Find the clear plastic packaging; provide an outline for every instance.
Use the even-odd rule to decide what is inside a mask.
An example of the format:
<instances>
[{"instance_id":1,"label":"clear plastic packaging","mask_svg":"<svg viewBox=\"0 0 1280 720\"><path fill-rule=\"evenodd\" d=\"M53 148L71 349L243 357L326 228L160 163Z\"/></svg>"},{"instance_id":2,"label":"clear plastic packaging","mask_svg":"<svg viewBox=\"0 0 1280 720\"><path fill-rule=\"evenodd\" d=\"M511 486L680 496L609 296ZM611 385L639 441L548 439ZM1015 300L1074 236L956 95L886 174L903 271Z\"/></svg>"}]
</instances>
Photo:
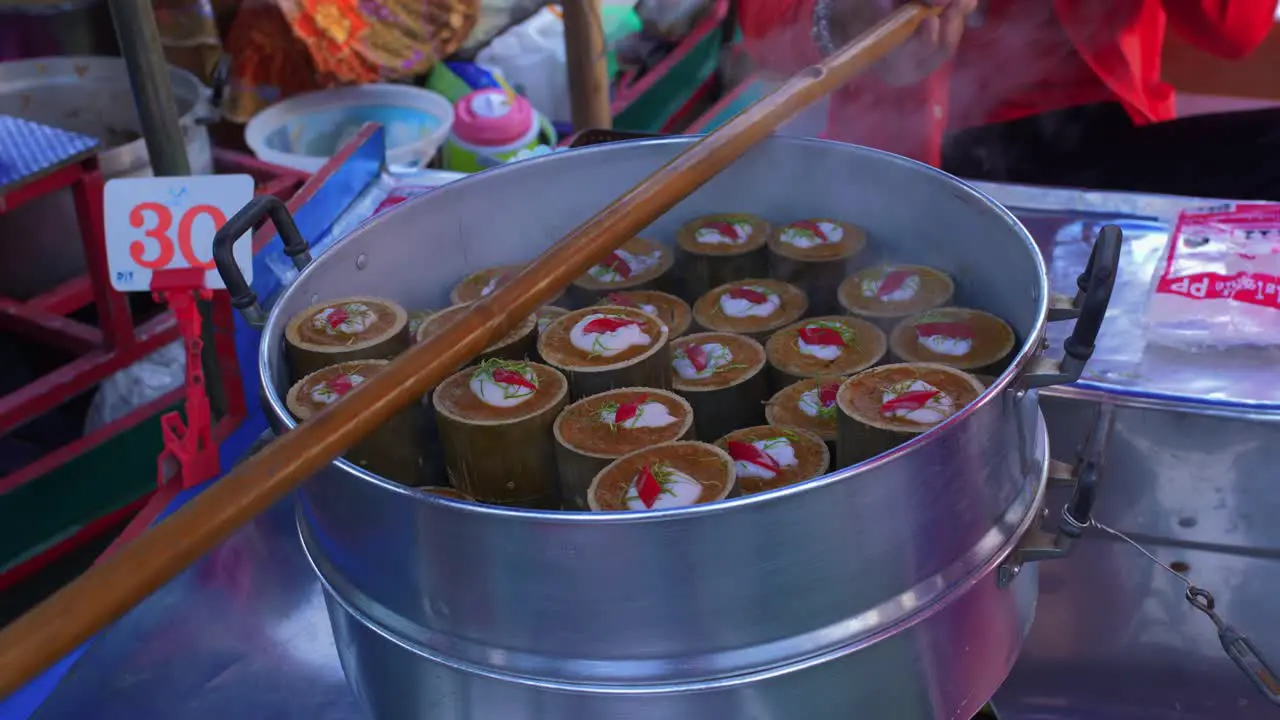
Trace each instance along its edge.
<instances>
[{"instance_id":1,"label":"clear plastic packaging","mask_svg":"<svg viewBox=\"0 0 1280 720\"><path fill-rule=\"evenodd\" d=\"M1238 347L1280 347L1280 204L1234 204L1181 213L1153 279L1146 315L1147 338L1150 342L1192 351Z\"/></svg>"}]
</instances>

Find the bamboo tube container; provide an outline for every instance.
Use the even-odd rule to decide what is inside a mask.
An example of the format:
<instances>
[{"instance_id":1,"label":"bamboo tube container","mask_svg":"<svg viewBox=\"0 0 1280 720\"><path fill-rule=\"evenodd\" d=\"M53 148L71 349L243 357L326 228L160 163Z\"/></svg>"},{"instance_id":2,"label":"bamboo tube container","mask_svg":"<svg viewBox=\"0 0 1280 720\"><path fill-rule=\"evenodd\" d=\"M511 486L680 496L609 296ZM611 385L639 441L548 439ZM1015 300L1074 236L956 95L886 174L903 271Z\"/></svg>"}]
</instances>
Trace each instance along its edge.
<instances>
[{"instance_id":1,"label":"bamboo tube container","mask_svg":"<svg viewBox=\"0 0 1280 720\"><path fill-rule=\"evenodd\" d=\"M390 480L409 486L423 486L431 481L422 453L425 430L420 408L410 405L346 452L344 458L354 465ZM386 360L357 360L323 368L308 375L294 384L286 395L286 406L297 421L303 423L325 408L335 403L354 388L385 369L388 364Z\"/></svg>"},{"instance_id":2,"label":"bamboo tube container","mask_svg":"<svg viewBox=\"0 0 1280 720\"><path fill-rule=\"evenodd\" d=\"M611 462L636 450L671 441L693 439L693 412L687 401L670 391L651 388L622 388L584 398L568 406L557 417L553 426L562 501L567 510L589 510L588 491L593 478Z\"/></svg>"},{"instance_id":3,"label":"bamboo tube container","mask_svg":"<svg viewBox=\"0 0 1280 720\"><path fill-rule=\"evenodd\" d=\"M607 256L574 282L570 290L569 295L574 304L579 307L597 304L608 294L621 291L661 290L670 287L669 277L674 261L673 252L664 245L651 240L637 237L630 240L617 250Z\"/></svg>"},{"instance_id":4,"label":"bamboo tube container","mask_svg":"<svg viewBox=\"0 0 1280 720\"><path fill-rule=\"evenodd\" d=\"M676 157L564 237L493 296L476 304L462 322L451 325L430 341L409 351L336 404L242 463L169 518L101 562L0 631L0 696L7 696L183 571L246 521L264 511L404 407L415 402L543 304L551 300L600 257L638 233L802 109L845 84L911 37L924 19L938 16L939 8L909 3L814 67L806 69ZM230 239L230 230L251 223L259 207L246 209L219 232Z\"/></svg>"},{"instance_id":5,"label":"bamboo tube container","mask_svg":"<svg viewBox=\"0 0 1280 720\"><path fill-rule=\"evenodd\" d=\"M767 423L771 425L798 427L816 435L826 443L832 462L837 459L837 420L839 411L836 401L839 388L845 378L841 377L807 379L788 385L777 392L766 404L765 413Z\"/></svg>"},{"instance_id":6,"label":"bamboo tube container","mask_svg":"<svg viewBox=\"0 0 1280 720\"><path fill-rule=\"evenodd\" d=\"M781 488L825 475L830 467L831 455L825 442L815 434L797 427L768 425L738 429L717 440L715 445L726 451L735 462L736 487L733 495L750 495Z\"/></svg>"},{"instance_id":7,"label":"bamboo tube container","mask_svg":"<svg viewBox=\"0 0 1280 720\"><path fill-rule=\"evenodd\" d=\"M698 299L692 307L695 326L707 331L741 334L763 342L774 332L789 324L797 321L808 312L808 297L797 287L772 279L749 279L716 287Z\"/></svg>"},{"instance_id":8,"label":"bamboo tube container","mask_svg":"<svg viewBox=\"0 0 1280 720\"><path fill-rule=\"evenodd\" d=\"M1013 330L1001 319L989 313L969 308L945 307L928 311L899 322L889 335L889 348L894 359L899 362L918 362L942 364L961 370L993 376L1003 372L1014 349L1016 340Z\"/></svg>"},{"instance_id":9,"label":"bamboo tube container","mask_svg":"<svg viewBox=\"0 0 1280 720\"><path fill-rule=\"evenodd\" d=\"M886 356L887 342L884 332L869 322L849 316L826 316L806 319L783 328L769 336L765 346L773 389L779 389L804 379L823 377L846 377L879 363Z\"/></svg>"},{"instance_id":10,"label":"bamboo tube container","mask_svg":"<svg viewBox=\"0 0 1280 720\"><path fill-rule=\"evenodd\" d=\"M874 323L888 333L902 319L949 303L954 295L954 284L950 276L936 269L918 265L880 265L863 269L845 279L838 288L837 299L845 312Z\"/></svg>"},{"instance_id":11,"label":"bamboo tube container","mask_svg":"<svg viewBox=\"0 0 1280 720\"><path fill-rule=\"evenodd\" d=\"M453 488L481 502L522 507L548 509L560 507L553 422L567 402L568 382L561 373L545 365L491 359L476 367L466 369L448 378L432 395L446 470Z\"/></svg>"},{"instance_id":12,"label":"bamboo tube container","mask_svg":"<svg viewBox=\"0 0 1280 720\"><path fill-rule=\"evenodd\" d=\"M880 455L934 428L978 398L985 389L981 382L969 374L943 365L912 363L885 365L867 370L846 380L838 390L838 468L844 468Z\"/></svg>"},{"instance_id":13,"label":"bamboo tube container","mask_svg":"<svg viewBox=\"0 0 1280 720\"><path fill-rule=\"evenodd\" d=\"M801 288L809 298L811 312L823 315L841 313L837 298L838 289L859 254L865 249L867 238L865 231L858 227L832 218L814 218L794 222L777 228L768 238L769 276Z\"/></svg>"},{"instance_id":14,"label":"bamboo tube container","mask_svg":"<svg viewBox=\"0 0 1280 720\"><path fill-rule=\"evenodd\" d=\"M767 221L757 216L745 214L729 213L698 217L683 225L677 232L677 261L685 298L691 302L719 286L745 279L766 277L768 273L768 257L765 246L772 227Z\"/></svg>"},{"instance_id":15,"label":"bamboo tube container","mask_svg":"<svg viewBox=\"0 0 1280 720\"><path fill-rule=\"evenodd\" d=\"M669 330L658 318L635 309L615 306L599 306L573 311L550 324L538 339L538 353L547 363L564 373L569 378L571 398L576 400L617 388L632 387L651 387L659 389L671 389Z\"/></svg>"},{"instance_id":16,"label":"bamboo tube container","mask_svg":"<svg viewBox=\"0 0 1280 720\"><path fill-rule=\"evenodd\" d=\"M516 361L526 360L533 354L536 344L537 314L529 315L511 331L489 346L478 357L479 362L492 358ZM469 306L460 304L437 312L420 326L416 339L416 343L424 343L460 317L464 317Z\"/></svg>"},{"instance_id":17,"label":"bamboo tube container","mask_svg":"<svg viewBox=\"0 0 1280 720\"><path fill-rule=\"evenodd\" d=\"M676 441L648 447L631 453L612 462L595 476L588 489L588 502L591 511L636 511L668 509L724 500L733 491L736 480L733 461L724 451L713 445L697 442Z\"/></svg>"},{"instance_id":18,"label":"bamboo tube container","mask_svg":"<svg viewBox=\"0 0 1280 720\"><path fill-rule=\"evenodd\" d=\"M286 358L294 382L325 367L354 360L373 359L389 360L407 349L411 339L408 333L408 312L392 300L369 297L348 297L317 303L296 314L287 324L285 331Z\"/></svg>"},{"instance_id":19,"label":"bamboo tube container","mask_svg":"<svg viewBox=\"0 0 1280 720\"><path fill-rule=\"evenodd\" d=\"M703 442L712 442L738 428L761 424L764 418L764 407L769 395L768 379L764 371L765 355L763 347L749 337L727 333L701 333L684 337L674 348L672 364L674 371L674 390L687 400L693 409L696 437Z\"/></svg>"},{"instance_id":20,"label":"bamboo tube container","mask_svg":"<svg viewBox=\"0 0 1280 720\"><path fill-rule=\"evenodd\" d=\"M669 339L674 339L687 333L692 323L692 311L689 305L677 296L664 292L649 290L640 290L636 291L619 291L608 294L598 304L635 308L656 316L667 326L670 332Z\"/></svg>"}]
</instances>

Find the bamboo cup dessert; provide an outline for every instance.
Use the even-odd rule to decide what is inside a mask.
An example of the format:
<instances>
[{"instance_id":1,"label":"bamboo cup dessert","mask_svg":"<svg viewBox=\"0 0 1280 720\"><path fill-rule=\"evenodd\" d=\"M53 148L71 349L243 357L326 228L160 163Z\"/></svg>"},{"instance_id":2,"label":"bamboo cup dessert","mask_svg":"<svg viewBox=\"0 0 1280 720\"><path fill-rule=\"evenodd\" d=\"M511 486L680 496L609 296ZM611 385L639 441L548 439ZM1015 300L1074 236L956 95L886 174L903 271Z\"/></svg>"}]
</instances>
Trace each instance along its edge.
<instances>
[{"instance_id":1,"label":"bamboo cup dessert","mask_svg":"<svg viewBox=\"0 0 1280 720\"><path fill-rule=\"evenodd\" d=\"M613 306L599 306L572 311L550 324L538 338L537 351L546 363L558 369L568 377L572 399L576 400L617 388L636 387L671 388L669 330L658 318L633 308Z\"/></svg>"},{"instance_id":2,"label":"bamboo cup dessert","mask_svg":"<svg viewBox=\"0 0 1280 720\"><path fill-rule=\"evenodd\" d=\"M827 473L831 460L829 449L823 440L811 432L795 427L764 425L737 430L716 441L715 445L726 451L735 462L736 487L735 494L748 495L776 489L818 477Z\"/></svg>"},{"instance_id":3,"label":"bamboo cup dessert","mask_svg":"<svg viewBox=\"0 0 1280 720\"><path fill-rule=\"evenodd\" d=\"M841 385L837 398L840 413L838 419L838 467L843 468L874 457L898 446L931 429L957 413L980 396L986 388L970 374L943 365L919 363L882 365L852 376Z\"/></svg>"},{"instance_id":4,"label":"bamboo cup dessert","mask_svg":"<svg viewBox=\"0 0 1280 720\"><path fill-rule=\"evenodd\" d=\"M693 439L693 412L687 401L672 392L651 388L621 388L585 398L569 405L556 418L553 429L557 443L556 450L562 501L566 510L589 510L588 491L593 478L611 462L636 450L671 441Z\"/></svg>"},{"instance_id":5,"label":"bamboo cup dessert","mask_svg":"<svg viewBox=\"0 0 1280 720\"><path fill-rule=\"evenodd\" d=\"M698 298L720 285L749 278L767 277L768 271L768 258L765 246L772 227L764 218L746 214L730 213L698 217L685 224L677 232L676 254L685 297L690 300Z\"/></svg>"},{"instance_id":6,"label":"bamboo cup dessert","mask_svg":"<svg viewBox=\"0 0 1280 720\"><path fill-rule=\"evenodd\" d=\"M510 281L522 267L518 265L510 265L483 269L467 275L452 288L449 297L451 305L461 305L475 302L489 295L498 288Z\"/></svg>"},{"instance_id":7,"label":"bamboo cup dessert","mask_svg":"<svg viewBox=\"0 0 1280 720\"><path fill-rule=\"evenodd\" d=\"M567 403L568 382L560 372L546 365L491 359L450 376L432 393L444 461L451 486L481 502L523 507L547 509L560 507L558 478L555 459L554 420Z\"/></svg>"},{"instance_id":8,"label":"bamboo cup dessert","mask_svg":"<svg viewBox=\"0 0 1280 720\"><path fill-rule=\"evenodd\" d=\"M369 297L348 297L317 303L296 314L288 323L285 332L286 353L292 380L296 381L327 366L363 359L389 360L408 348L411 340L408 330L408 312L392 300Z\"/></svg>"},{"instance_id":9,"label":"bamboo cup dessert","mask_svg":"<svg viewBox=\"0 0 1280 720\"><path fill-rule=\"evenodd\" d=\"M888 332L902 319L949 303L954 295L954 283L948 275L936 269L917 265L883 265L863 269L845 279L839 287L837 295L840 306L849 314L861 317L876 324Z\"/></svg>"},{"instance_id":10,"label":"bamboo cup dessert","mask_svg":"<svg viewBox=\"0 0 1280 720\"><path fill-rule=\"evenodd\" d=\"M410 405L346 452L344 456L348 462L387 479L409 486L422 486L431 479L421 451L424 426L420 407ZM326 367L309 374L291 387L286 396L286 406L297 421L303 423L388 366L386 360L357 360Z\"/></svg>"},{"instance_id":11,"label":"bamboo cup dessert","mask_svg":"<svg viewBox=\"0 0 1280 720\"><path fill-rule=\"evenodd\" d=\"M529 316L508 334L484 350L477 359L481 361L494 358L518 361L526 360L533 354L536 344L537 315ZM420 327L415 341L421 343L439 332L467 311L467 305L457 305L437 312Z\"/></svg>"},{"instance_id":12,"label":"bamboo cup dessert","mask_svg":"<svg viewBox=\"0 0 1280 720\"><path fill-rule=\"evenodd\" d=\"M449 298L451 306L473 303L488 296L498 289L512 280L524 266L518 265L507 265L483 269L469 274L457 283L451 290ZM553 305L563 299L563 294L551 300L548 304Z\"/></svg>"},{"instance_id":13,"label":"bamboo cup dessert","mask_svg":"<svg viewBox=\"0 0 1280 720\"><path fill-rule=\"evenodd\" d=\"M996 375L1003 371L1014 348L1015 336L1008 324L993 314L967 308L948 307L935 309L901 321L890 334L889 345L895 359L902 362L919 362L943 364L957 369Z\"/></svg>"},{"instance_id":14,"label":"bamboo cup dessert","mask_svg":"<svg viewBox=\"0 0 1280 720\"><path fill-rule=\"evenodd\" d=\"M596 475L588 488L588 504L591 511L639 511L673 509L723 500L732 492L735 484L734 463L727 453L713 445L697 442L676 441L661 444L635 451L614 461Z\"/></svg>"},{"instance_id":15,"label":"bamboo cup dessert","mask_svg":"<svg viewBox=\"0 0 1280 720\"><path fill-rule=\"evenodd\" d=\"M837 297L838 290L856 256L866 247L866 232L859 227L830 218L816 218L796 221L777 229L769 238L767 245L769 254L769 276L799 287L808 295L811 312L827 315L841 312Z\"/></svg>"},{"instance_id":16,"label":"bamboo cup dessert","mask_svg":"<svg viewBox=\"0 0 1280 720\"><path fill-rule=\"evenodd\" d=\"M674 390L688 401L693 410L696 437L705 442L712 442L740 427L761 424L764 417L764 404L769 396L768 380L764 371L765 353L761 345L748 337L727 333L701 333L684 337L674 346L671 364L674 377Z\"/></svg>"},{"instance_id":17,"label":"bamboo cup dessert","mask_svg":"<svg viewBox=\"0 0 1280 720\"><path fill-rule=\"evenodd\" d=\"M820 377L849 376L879 363L885 357L887 342L884 332L869 322L849 316L826 316L803 320L788 326L772 334L765 345L773 388L778 389L803 379Z\"/></svg>"},{"instance_id":18,"label":"bamboo cup dessert","mask_svg":"<svg viewBox=\"0 0 1280 720\"><path fill-rule=\"evenodd\" d=\"M673 251L661 244L638 236L628 241L590 269L573 283L570 292L571 298L580 306L595 304L608 294L622 290L638 290L661 289L668 286L667 278L674 263Z\"/></svg>"},{"instance_id":19,"label":"bamboo cup dessert","mask_svg":"<svg viewBox=\"0 0 1280 720\"><path fill-rule=\"evenodd\" d=\"M699 328L710 331L742 334L764 342L770 334L804 316L808 309L808 300L804 292L792 285L774 279L748 279L717 287L700 297L693 306L694 321Z\"/></svg>"},{"instance_id":20,"label":"bamboo cup dessert","mask_svg":"<svg viewBox=\"0 0 1280 720\"><path fill-rule=\"evenodd\" d=\"M692 322L692 311L689 305L676 296L660 291L642 290L640 291L618 291L606 295L599 304L627 307L638 309L658 317L670 330L669 339L674 339L687 333Z\"/></svg>"},{"instance_id":21,"label":"bamboo cup dessert","mask_svg":"<svg viewBox=\"0 0 1280 720\"><path fill-rule=\"evenodd\" d=\"M827 444L830 459L834 461L837 457L837 419L839 411L836 401L839 388L845 378L812 378L794 383L778 391L766 404L765 413L768 424L772 425L798 427L819 437Z\"/></svg>"}]
</instances>

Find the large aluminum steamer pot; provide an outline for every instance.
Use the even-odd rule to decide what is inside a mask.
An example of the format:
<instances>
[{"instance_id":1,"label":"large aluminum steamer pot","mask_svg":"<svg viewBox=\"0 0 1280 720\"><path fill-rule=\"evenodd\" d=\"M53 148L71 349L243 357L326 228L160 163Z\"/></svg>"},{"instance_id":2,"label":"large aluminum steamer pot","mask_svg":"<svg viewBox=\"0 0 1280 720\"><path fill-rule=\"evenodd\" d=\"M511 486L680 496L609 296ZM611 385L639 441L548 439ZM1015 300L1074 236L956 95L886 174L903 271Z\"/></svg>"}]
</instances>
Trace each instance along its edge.
<instances>
[{"instance_id":1,"label":"large aluminum steamer pot","mask_svg":"<svg viewBox=\"0 0 1280 720\"><path fill-rule=\"evenodd\" d=\"M1032 239L1010 213L971 187L927 166L868 148L776 136L767 140L649 228L644 236L671 242L680 223L699 214L740 211L782 220L826 216L848 218L866 227L874 246L888 257L927 263L954 275L959 303L996 313L1014 328L1021 342L1012 366L977 402L930 433L873 461L782 491L675 511L598 514L528 511L461 503L401 487L338 460L299 492L299 524L304 545L323 583L344 670L374 717L444 720L590 720L968 718L994 693L1013 664L1032 618L1037 588L1035 567L1013 561L1038 524L1048 462L1047 439L1034 388L1052 378L1032 376L1050 306L1044 266ZM437 189L363 225L318 257L276 301L264 328L259 369L268 413L280 432L294 426L285 407L284 329L291 316L320 299L363 294L390 297L410 308L443 308L450 286L471 270L526 261L695 141L689 137L601 145L509 165Z\"/></svg>"}]
</instances>

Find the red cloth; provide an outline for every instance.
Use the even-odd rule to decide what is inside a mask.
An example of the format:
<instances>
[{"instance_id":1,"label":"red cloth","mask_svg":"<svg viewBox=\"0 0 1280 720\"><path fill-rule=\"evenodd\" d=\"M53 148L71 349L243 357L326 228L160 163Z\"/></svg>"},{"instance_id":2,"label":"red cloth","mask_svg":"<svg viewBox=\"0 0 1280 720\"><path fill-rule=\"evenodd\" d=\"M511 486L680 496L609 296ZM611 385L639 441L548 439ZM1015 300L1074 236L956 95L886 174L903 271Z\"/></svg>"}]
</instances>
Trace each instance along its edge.
<instances>
[{"instance_id":1,"label":"red cloth","mask_svg":"<svg viewBox=\"0 0 1280 720\"><path fill-rule=\"evenodd\" d=\"M935 164L940 163L942 136L949 129L1006 121L1067 107L1107 101L1120 101L1137 125L1168 120L1175 116L1173 89L1161 80L1161 55L1166 29L1170 27L1193 46L1220 57L1241 58L1259 46L1273 25L1278 0L1054 0L1051 5L1036 0L990 0L983 27L968 30L957 58L920 84L902 88L888 87L867 75L832 97L827 137L877 147ZM811 37L813 0L740 0L739 17L748 51L762 67L789 74L820 59Z\"/></svg>"}]
</instances>

